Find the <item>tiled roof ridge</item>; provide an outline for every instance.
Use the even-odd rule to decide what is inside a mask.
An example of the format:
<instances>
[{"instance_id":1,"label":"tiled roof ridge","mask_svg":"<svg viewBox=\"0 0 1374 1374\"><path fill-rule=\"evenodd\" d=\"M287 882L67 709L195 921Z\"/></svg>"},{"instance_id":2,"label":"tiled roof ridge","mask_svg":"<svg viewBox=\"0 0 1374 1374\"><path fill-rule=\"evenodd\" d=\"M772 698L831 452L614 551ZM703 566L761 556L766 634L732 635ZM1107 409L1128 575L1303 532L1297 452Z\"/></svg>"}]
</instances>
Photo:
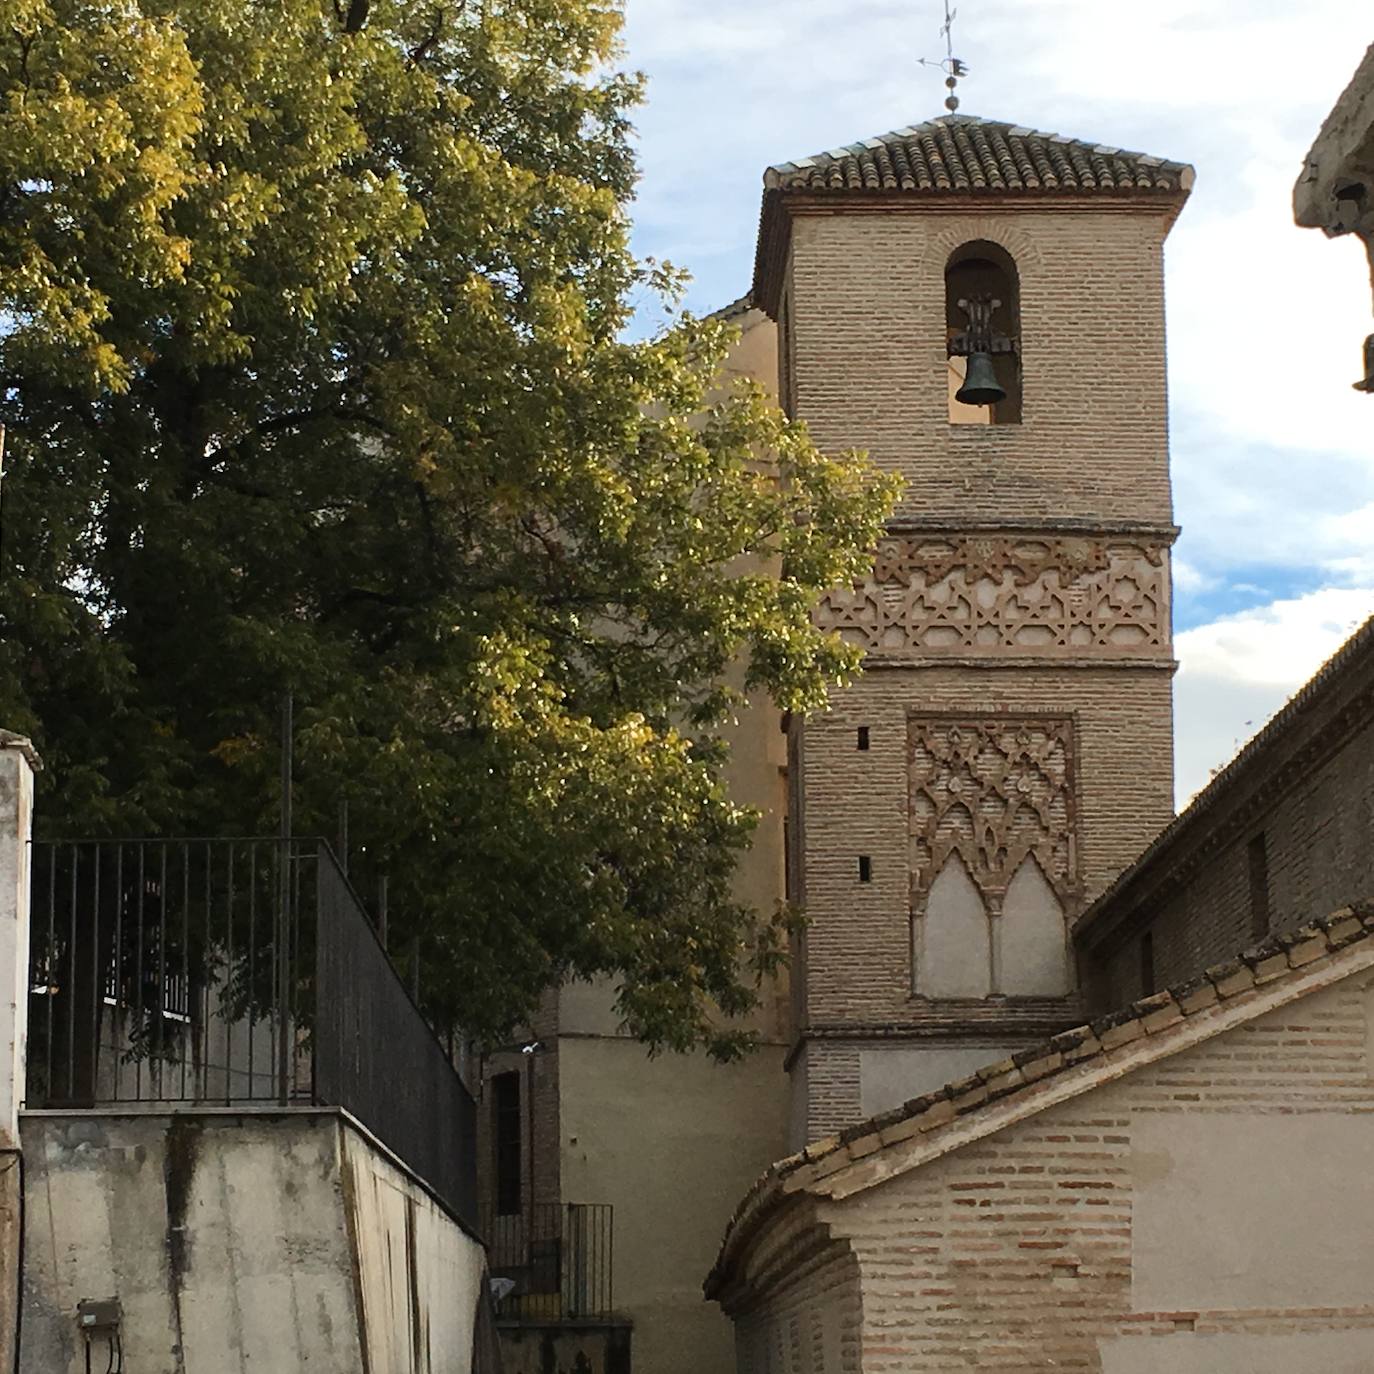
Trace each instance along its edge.
<instances>
[{"instance_id":1,"label":"tiled roof ridge","mask_svg":"<svg viewBox=\"0 0 1374 1374\"><path fill-rule=\"evenodd\" d=\"M1294 931L1272 935L1233 958L1208 968L1201 976L1145 997L1083 1026L1072 1028L882 1114L874 1115L771 1165L754 1183L731 1217L716 1263L704 1286L710 1298L724 1282L728 1256L743 1226L781 1199L785 1182L806 1169L810 1175L797 1185L802 1188L896 1143L953 1123L991 1104L1091 1060L1103 1059L1120 1047L1170 1029L1207 1010L1304 971L1320 961L1374 936L1374 899L1347 905Z\"/></svg>"},{"instance_id":2,"label":"tiled roof ridge","mask_svg":"<svg viewBox=\"0 0 1374 1374\"><path fill-rule=\"evenodd\" d=\"M1344 680L1367 651L1374 657L1374 616L1370 617L1351 635L1208 783L1157 835L1130 865L1121 871L1106 890L1097 897L1075 923L1075 933L1088 929L1099 912L1107 909L1128 885L1183 833L1197 823L1197 817L1213 809L1234 787L1256 757L1271 748L1321 696Z\"/></svg>"},{"instance_id":3,"label":"tiled roof ridge","mask_svg":"<svg viewBox=\"0 0 1374 1374\"><path fill-rule=\"evenodd\" d=\"M771 166L763 174L766 189L867 191L892 190L939 192L1186 192L1192 184L1193 169L1187 164L997 120L955 113L895 129L884 134Z\"/></svg>"}]
</instances>

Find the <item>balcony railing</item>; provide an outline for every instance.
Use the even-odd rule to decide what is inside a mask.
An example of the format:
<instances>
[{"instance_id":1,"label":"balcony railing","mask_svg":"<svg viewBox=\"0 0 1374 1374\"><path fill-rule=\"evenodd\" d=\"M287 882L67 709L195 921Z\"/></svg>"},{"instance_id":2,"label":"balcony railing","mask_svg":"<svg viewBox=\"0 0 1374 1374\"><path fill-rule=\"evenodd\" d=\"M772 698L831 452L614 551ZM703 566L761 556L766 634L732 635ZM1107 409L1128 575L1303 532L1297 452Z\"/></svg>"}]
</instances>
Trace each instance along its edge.
<instances>
[{"instance_id":1,"label":"balcony railing","mask_svg":"<svg viewBox=\"0 0 1374 1374\"><path fill-rule=\"evenodd\" d=\"M608 1204L554 1204L537 1206L519 1214L487 1218L488 1266L494 1279L508 1279L512 1287L496 1303L499 1320L535 1323L607 1320L613 1313L613 1207Z\"/></svg>"},{"instance_id":2,"label":"balcony railing","mask_svg":"<svg viewBox=\"0 0 1374 1374\"><path fill-rule=\"evenodd\" d=\"M344 1108L422 1178L456 1216L470 1226L475 1222L475 1105L448 1055L408 993L329 848L323 841L252 838L34 843L32 860L30 1018L26 1106L69 1110L105 1106L311 1104Z\"/></svg>"}]
</instances>

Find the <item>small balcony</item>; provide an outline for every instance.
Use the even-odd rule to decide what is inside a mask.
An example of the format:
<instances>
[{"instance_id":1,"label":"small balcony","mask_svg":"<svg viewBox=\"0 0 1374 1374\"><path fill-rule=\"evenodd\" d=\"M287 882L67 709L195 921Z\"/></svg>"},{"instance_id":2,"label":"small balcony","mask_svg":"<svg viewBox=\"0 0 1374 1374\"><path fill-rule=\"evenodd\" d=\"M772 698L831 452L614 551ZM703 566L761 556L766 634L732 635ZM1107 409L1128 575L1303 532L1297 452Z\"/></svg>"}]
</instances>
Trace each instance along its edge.
<instances>
[{"instance_id":1,"label":"small balcony","mask_svg":"<svg viewBox=\"0 0 1374 1374\"><path fill-rule=\"evenodd\" d=\"M608 1204L566 1204L539 1205L518 1214L489 1216L484 1232L488 1243L488 1264L497 1298L497 1317L500 1322L543 1326L570 1323L607 1323L613 1317L613 1207Z\"/></svg>"}]
</instances>

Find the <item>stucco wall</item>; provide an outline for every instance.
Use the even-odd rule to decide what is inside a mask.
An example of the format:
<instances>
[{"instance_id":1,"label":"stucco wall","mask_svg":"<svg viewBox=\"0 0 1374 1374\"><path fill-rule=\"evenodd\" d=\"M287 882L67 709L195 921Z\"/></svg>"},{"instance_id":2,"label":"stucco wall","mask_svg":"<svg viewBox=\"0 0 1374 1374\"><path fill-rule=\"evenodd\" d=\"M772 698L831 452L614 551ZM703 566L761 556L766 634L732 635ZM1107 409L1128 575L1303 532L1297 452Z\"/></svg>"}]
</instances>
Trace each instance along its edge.
<instances>
[{"instance_id":1,"label":"stucco wall","mask_svg":"<svg viewBox=\"0 0 1374 1374\"><path fill-rule=\"evenodd\" d=\"M435 1374L469 1368L482 1251L407 1176L334 1112L109 1114L25 1115L25 1264L20 1369L24 1374L82 1374L87 1365L74 1314L80 1299L118 1297L123 1309L122 1344L129 1374L289 1374L316 1369L329 1374ZM96 1342L94 1367L104 1368L106 1345Z\"/></svg>"},{"instance_id":2,"label":"stucco wall","mask_svg":"<svg viewBox=\"0 0 1374 1374\"><path fill-rule=\"evenodd\" d=\"M731 1330L718 1308L705 1302L700 1287L732 1209L749 1182L786 1151L786 1087L780 1047L767 1047L738 1064L720 1067L699 1056L663 1055L650 1060L641 1044L625 1038L564 1038L561 1050L563 1185L566 1201L611 1203L614 1208L614 1297L617 1312L633 1321L633 1365L645 1374L725 1374L733 1365Z\"/></svg>"},{"instance_id":3,"label":"stucco wall","mask_svg":"<svg viewBox=\"0 0 1374 1374\"><path fill-rule=\"evenodd\" d=\"M1192 1374L1354 1374L1374 1368L1374 1234L1366 1223L1374 1204L1369 1123L1374 1104L1374 979L1364 972L849 1197L816 1202L815 1222L792 1236L788 1259L766 1254L788 1230L785 1215L758 1239L747 1263L758 1276L755 1300L741 1299L740 1331L776 1356L740 1366L753 1374L805 1368L807 1336L793 1318L810 1247L847 1243L858 1266L847 1299L862 1306L864 1374L907 1374L913 1370L1079 1370L1110 1374L1179 1369Z\"/></svg>"}]
</instances>

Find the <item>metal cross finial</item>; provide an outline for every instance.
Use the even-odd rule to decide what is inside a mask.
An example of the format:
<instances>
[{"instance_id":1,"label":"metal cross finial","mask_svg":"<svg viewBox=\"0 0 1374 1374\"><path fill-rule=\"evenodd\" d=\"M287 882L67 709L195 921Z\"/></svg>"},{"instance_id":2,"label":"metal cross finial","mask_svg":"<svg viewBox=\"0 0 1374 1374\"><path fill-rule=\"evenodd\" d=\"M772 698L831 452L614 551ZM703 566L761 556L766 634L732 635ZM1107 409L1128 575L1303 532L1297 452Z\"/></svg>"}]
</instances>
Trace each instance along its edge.
<instances>
[{"instance_id":1,"label":"metal cross finial","mask_svg":"<svg viewBox=\"0 0 1374 1374\"><path fill-rule=\"evenodd\" d=\"M950 0L944 0L944 10L945 20L939 31L945 40L946 56L943 60L919 59L921 65L937 67L945 72L945 84L949 92L944 102L947 109L952 113L957 111L960 102L955 92L959 78L968 74L968 69L963 61L953 55L952 28L958 10L951 8Z\"/></svg>"}]
</instances>

